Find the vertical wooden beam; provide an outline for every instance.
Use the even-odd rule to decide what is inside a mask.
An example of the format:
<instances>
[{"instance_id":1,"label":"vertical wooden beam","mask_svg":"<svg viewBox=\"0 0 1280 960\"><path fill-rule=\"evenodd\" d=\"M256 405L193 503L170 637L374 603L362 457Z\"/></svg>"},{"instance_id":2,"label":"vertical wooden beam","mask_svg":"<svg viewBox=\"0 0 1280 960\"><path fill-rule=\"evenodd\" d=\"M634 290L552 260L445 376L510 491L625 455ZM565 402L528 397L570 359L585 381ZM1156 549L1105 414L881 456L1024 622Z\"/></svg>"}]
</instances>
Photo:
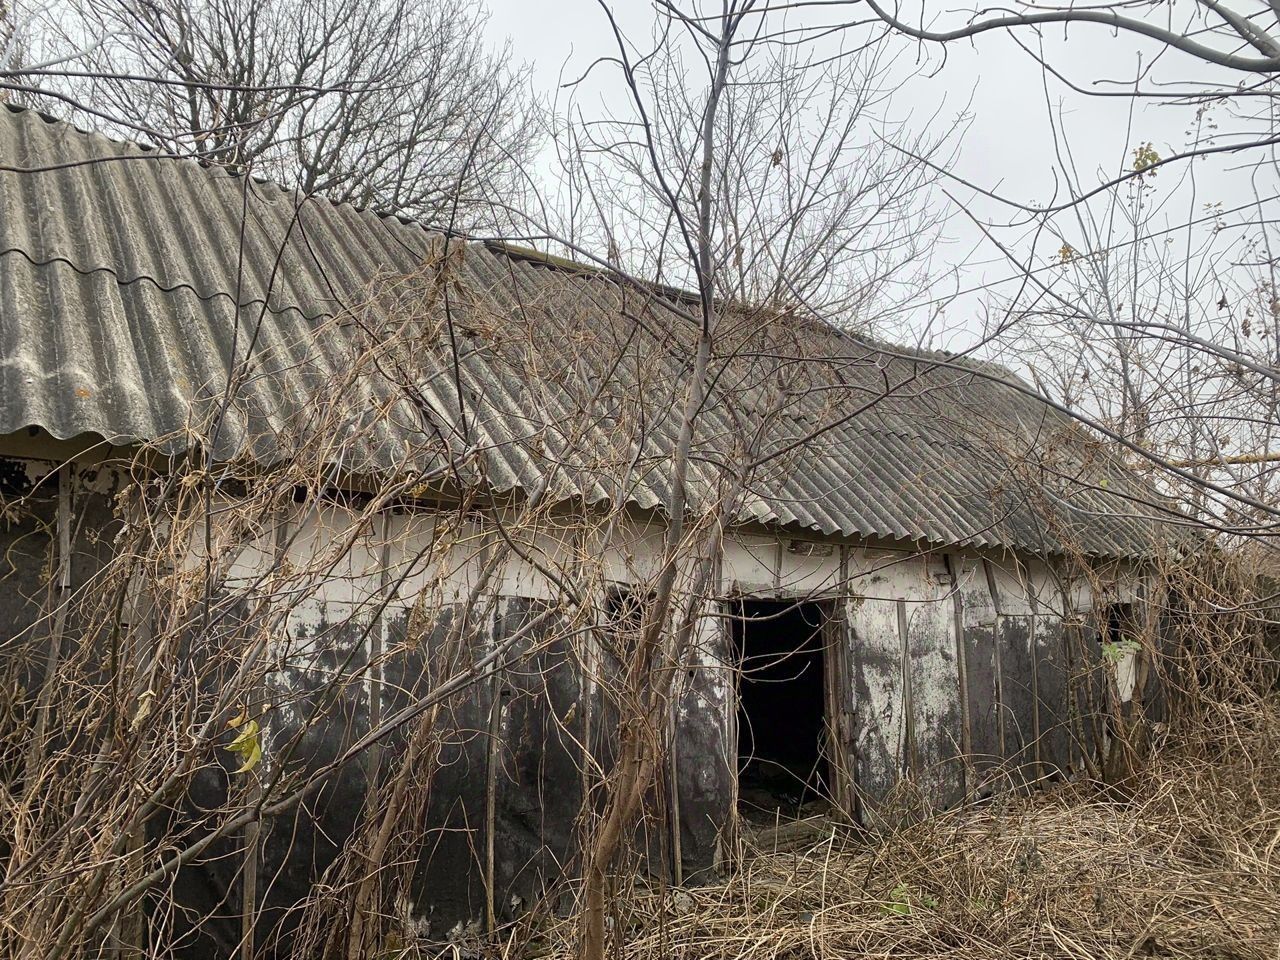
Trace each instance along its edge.
<instances>
[{"instance_id":1,"label":"vertical wooden beam","mask_svg":"<svg viewBox=\"0 0 1280 960\"><path fill-rule=\"evenodd\" d=\"M730 795L728 799L729 815L722 831L723 841L717 843L715 865L717 869L740 862L738 839L738 786L737 672L731 665L732 650L731 627L726 616L729 608L726 599L729 587L725 580L724 563L724 541L722 536L719 549L713 560L712 595L707 602L707 613L715 617L714 651L719 668L728 672L723 678L727 691L724 704L725 754L723 759L729 772Z\"/></svg>"},{"instance_id":2,"label":"vertical wooden beam","mask_svg":"<svg viewBox=\"0 0 1280 960\"><path fill-rule=\"evenodd\" d=\"M256 947L256 925L258 910L258 885L261 843L261 826L257 817L244 827L244 841L241 902L241 946L240 953L242 960L252 960ZM245 795L246 806L258 803L259 793L255 781L251 780ZM251 707L249 712L254 716L260 712Z\"/></svg>"},{"instance_id":3,"label":"vertical wooden beam","mask_svg":"<svg viewBox=\"0 0 1280 960\"><path fill-rule=\"evenodd\" d=\"M607 616L607 609L602 605L607 603L608 587L593 603L593 628L585 632L582 643L582 662L579 666L579 699L583 716L582 759L580 766L580 787L583 806L583 816L587 817L586 805L591 793L593 772L597 766L595 735L597 698L601 694L596 682L603 663L601 635ZM575 535L575 544L578 551L577 559L585 564L591 548L584 528ZM602 539L594 556L605 557L610 547L609 539Z\"/></svg>"},{"instance_id":4,"label":"vertical wooden beam","mask_svg":"<svg viewBox=\"0 0 1280 960\"><path fill-rule=\"evenodd\" d=\"M382 720L382 702L384 682L383 658L390 641L388 612L390 601L389 592L391 588L391 545L393 512L389 507L381 515L381 532L382 540L379 553L379 622L370 634L370 643L368 669L369 719L371 731L377 729ZM377 784L383 752L381 739L369 747L368 764L368 808L371 812L376 805Z\"/></svg>"},{"instance_id":5,"label":"vertical wooden beam","mask_svg":"<svg viewBox=\"0 0 1280 960\"><path fill-rule=\"evenodd\" d=\"M965 618L957 559L947 554L944 558L951 582L953 618L961 716L961 747L962 751L961 776L962 796L967 799L974 780L972 770L973 752L972 715L968 676L967 652L965 638Z\"/></svg>"},{"instance_id":6,"label":"vertical wooden beam","mask_svg":"<svg viewBox=\"0 0 1280 960\"><path fill-rule=\"evenodd\" d=\"M678 706L686 673L685 665L679 665L681 675L673 686L673 695L667 709L668 768L669 826L671 841L670 845L674 883L679 887L683 882L680 793L678 776L679 762L677 739Z\"/></svg>"},{"instance_id":7,"label":"vertical wooden beam","mask_svg":"<svg viewBox=\"0 0 1280 960\"><path fill-rule=\"evenodd\" d=\"M122 660L133 665L136 672L131 691L134 702L141 703L143 698L154 694L147 682L154 644L155 597L134 570L127 588L126 615L122 625L125 637ZM145 905L140 899L122 911L119 923L119 935L115 953L122 960L143 960L146 944ZM140 822L133 827L127 842L124 887L139 881L144 872L145 824Z\"/></svg>"},{"instance_id":8,"label":"vertical wooden beam","mask_svg":"<svg viewBox=\"0 0 1280 960\"><path fill-rule=\"evenodd\" d=\"M739 808L740 787L739 780L740 775L738 750L741 665L737 656L739 651L734 647L732 640L732 626L729 617L732 607L728 601L717 601L718 611L724 615L719 618L720 628L720 642L729 655L726 659L732 672L727 681L726 709L728 734L726 748L728 754L731 790L727 845L729 851L728 858L734 867L742 861Z\"/></svg>"},{"instance_id":9,"label":"vertical wooden beam","mask_svg":"<svg viewBox=\"0 0 1280 960\"><path fill-rule=\"evenodd\" d=\"M851 590L851 576L850 547L842 545L840 561L841 567L841 656L842 682L848 697L847 702L842 702L840 715L843 757L846 764L846 810L852 821L859 824L864 823L861 795L858 785L857 718L856 686L853 681L855 654L854 648L857 638L851 607L855 599Z\"/></svg>"},{"instance_id":10,"label":"vertical wooden beam","mask_svg":"<svg viewBox=\"0 0 1280 960\"><path fill-rule=\"evenodd\" d=\"M502 716L504 694L502 673L496 660L490 667L490 679L491 701L488 728L488 747L486 759L485 856L485 881L486 931L492 933L496 928L496 840L497 779L499 770ZM490 642L495 643L499 642L498 627L505 613L503 601L499 600L494 605Z\"/></svg>"},{"instance_id":11,"label":"vertical wooden beam","mask_svg":"<svg viewBox=\"0 0 1280 960\"><path fill-rule=\"evenodd\" d=\"M72 488L74 472L74 461L69 461L58 468L54 539L57 565L54 574L51 599L56 604L47 644L44 669L36 705L32 737L27 753L25 782L29 785L35 781L38 767L42 760L51 699L55 685L55 675L60 664L67 617L72 591Z\"/></svg>"},{"instance_id":12,"label":"vertical wooden beam","mask_svg":"<svg viewBox=\"0 0 1280 960\"><path fill-rule=\"evenodd\" d=\"M905 599L899 599L895 602L900 643L901 673L903 697L903 754L900 760L901 773L915 777L917 773L917 765L915 743L915 731L909 636L909 624Z\"/></svg>"},{"instance_id":13,"label":"vertical wooden beam","mask_svg":"<svg viewBox=\"0 0 1280 960\"><path fill-rule=\"evenodd\" d=\"M851 775L852 759L849 755L848 717L846 707L849 692L847 645L848 631L848 547L840 546L836 598L823 606L828 614L828 621L824 626L824 672L826 677L827 709L827 724L829 744L832 800L846 817L853 819Z\"/></svg>"},{"instance_id":14,"label":"vertical wooden beam","mask_svg":"<svg viewBox=\"0 0 1280 960\"><path fill-rule=\"evenodd\" d=\"M1081 618L1073 595L1071 574L1067 573L1059 577L1061 604L1063 615L1063 668L1065 679L1065 708L1067 712L1068 740L1067 762L1070 768L1078 770L1084 766L1085 762L1082 756L1084 749L1084 733L1081 721L1081 707L1078 689L1080 677L1085 675L1080 661L1083 645L1081 630Z\"/></svg>"},{"instance_id":15,"label":"vertical wooden beam","mask_svg":"<svg viewBox=\"0 0 1280 960\"><path fill-rule=\"evenodd\" d=\"M256 950L256 925L258 917L258 894L262 839L262 827L258 816L245 825L241 901L241 960L252 960ZM275 524L274 561L279 563L287 549L289 537L289 518L286 512ZM265 684L258 684L251 688L250 702L246 704L246 715L261 719L267 710ZM256 774L250 773L246 778L245 804L256 805L261 800L260 782ZM260 736L265 738L266 731L260 720Z\"/></svg>"},{"instance_id":16,"label":"vertical wooden beam","mask_svg":"<svg viewBox=\"0 0 1280 960\"><path fill-rule=\"evenodd\" d=\"M998 742L1002 762L1008 756L1006 731L1005 700L1003 686L1002 653L1001 649L1002 637L1002 605L998 588L991 563L983 558L983 567L995 614L993 641L993 665L995 676L995 693Z\"/></svg>"},{"instance_id":17,"label":"vertical wooden beam","mask_svg":"<svg viewBox=\"0 0 1280 960\"><path fill-rule=\"evenodd\" d=\"M1046 775L1043 753L1040 684L1040 658L1039 639L1041 615L1039 598L1033 582L1030 568L1015 558L1031 612L1028 634L1029 651L1031 664L1032 728L1034 749L1032 756L1037 778L1042 781Z\"/></svg>"}]
</instances>

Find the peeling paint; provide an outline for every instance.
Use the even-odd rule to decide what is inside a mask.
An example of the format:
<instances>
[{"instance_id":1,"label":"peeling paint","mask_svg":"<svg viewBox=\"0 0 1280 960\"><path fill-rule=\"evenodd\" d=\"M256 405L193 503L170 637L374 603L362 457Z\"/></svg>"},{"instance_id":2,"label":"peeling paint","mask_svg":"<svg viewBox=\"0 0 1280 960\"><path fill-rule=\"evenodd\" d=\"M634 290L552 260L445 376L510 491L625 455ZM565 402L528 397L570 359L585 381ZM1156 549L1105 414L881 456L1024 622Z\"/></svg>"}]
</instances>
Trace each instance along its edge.
<instances>
[{"instance_id":1,"label":"peeling paint","mask_svg":"<svg viewBox=\"0 0 1280 960\"><path fill-rule=\"evenodd\" d=\"M950 561L895 550L852 547L845 550L852 580L842 585L840 551L791 550L779 536L731 535L725 544L721 585L726 596L804 596L843 604L846 671L833 698L851 712L846 756L865 821L874 826L879 808L909 776L929 804L948 805L982 790L1003 764L1025 773L1071 773L1082 751L1097 749L1104 690L1098 640L1078 611L1103 603L1078 582L1060 583L1048 565L958 553ZM428 796L420 812L425 841L412 868L413 881L393 906L408 928L435 938L476 929L492 896L497 919L510 918L537 901L578 853L577 816L583 802L583 750L607 768L613 747L611 719L582 664L598 654L584 639L582 650L558 644L524 665L514 660L447 703ZM296 738L295 770L306 771L328 762L369 729L375 703L384 716L412 702L451 666L442 645L455 602L471 590L490 538L481 529L422 513L393 515L334 557L334 535L352 522L344 507L329 505L284 518L294 536L285 561L291 570L322 569L291 598L284 628L270 639L266 771ZM672 719L677 833L659 821L640 840L661 873L678 842L679 872L686 878L706 875L720 861L733 820L737 755L733 655L723 620L707 612L681 672ZM357 764L296 811L265 827L263 870L273 878L263 908L266 925L282 923L345 842L368 795L373 767ZM0 528L3 629L20 629L48 585L53 502L37 494L53 462L2 458L0 480L15 491L35 492ZM520 560L502 571L493 588L502 599L495 619L473 643L496 644L558 593L533 561ZM638 523L621 525L612 542L599 548L613 583L643 583L655 571L661 530ZM93 531L109 530L125 473L105 464L76 470L76 498ZM269 530L258 541L214 544L230 588L239 591L271 571L277 540ZM236 851L229 845L199 879L184 873L174 888L196 908L234 894ZM567 528L530 535L527 546L533 559L558 562L592 535ZM323 726L309 723L323 690L343 672L361 679L344 685L340 704ZM202 770L188 802L211 804L226 796L226 769ZM102 537L76 545L77 578L90 577L111 543ZM382 776L405 754L403 730L384 746ZM1123 695L1137 684L1132 661L1121 663L1117 678ZM364 669L375 654L375 636L385 656L380 682ZM487 890L484 852L490 841L495 849L494 888ZM378 622L372 618L392 582L398 594ZM488 835L486 790L494 794L493 836ZM231 927L212 937L222 946L235 940ZM965 765L961 750L967 734L974 754ZM1119 581L1113 594L1132 595L1132 583ZM435 560L412 565L428 545Z\"/></svg>"}]
</instances>

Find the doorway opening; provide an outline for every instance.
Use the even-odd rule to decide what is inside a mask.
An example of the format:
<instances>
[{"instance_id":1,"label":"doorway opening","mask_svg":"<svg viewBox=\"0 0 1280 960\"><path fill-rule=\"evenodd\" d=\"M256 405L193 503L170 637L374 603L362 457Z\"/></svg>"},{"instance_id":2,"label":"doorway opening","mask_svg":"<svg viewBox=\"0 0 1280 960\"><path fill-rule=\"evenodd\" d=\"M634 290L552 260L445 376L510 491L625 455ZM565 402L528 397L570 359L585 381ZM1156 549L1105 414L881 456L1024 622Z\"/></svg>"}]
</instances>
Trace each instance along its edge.
<instances>
[{"instance_id":1,"label":"doorway opening","mask_svg":"<svg viewBox=\"0 0 1280 960\"><path fill-rule=\"evenodd\" d=\"M830 806L830 770L824 742L827 692L824 647L826 612L822 603L778 601L740 600L733 605L732 634L738 665L738 780L739 812L747 820L769 824L781 819L799 819L827 811Z\"/></svg>"}]
</instances>

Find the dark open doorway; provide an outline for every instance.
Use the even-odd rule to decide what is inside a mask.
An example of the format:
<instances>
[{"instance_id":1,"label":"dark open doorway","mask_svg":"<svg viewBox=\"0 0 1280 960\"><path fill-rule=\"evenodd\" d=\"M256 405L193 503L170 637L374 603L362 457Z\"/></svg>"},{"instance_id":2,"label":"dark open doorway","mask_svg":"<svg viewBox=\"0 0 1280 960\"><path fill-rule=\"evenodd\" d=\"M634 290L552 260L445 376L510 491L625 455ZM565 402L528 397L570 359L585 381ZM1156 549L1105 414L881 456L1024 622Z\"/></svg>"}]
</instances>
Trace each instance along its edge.
<instances>
[{"instance_id":1,"label":"dark open doorway","mask_svg":"<svg viewBox=\"0 0 1280 960\"><path fill-rule=\"evenodd\" d=\"M826 690L824 644L825 609L821 603L743 600L735 603L732 634L740 668L738 688L738 753L740 813L750 820L767 821L802 817L828 806L830 777L824 744Z\"/></svg>"}]
</instances>

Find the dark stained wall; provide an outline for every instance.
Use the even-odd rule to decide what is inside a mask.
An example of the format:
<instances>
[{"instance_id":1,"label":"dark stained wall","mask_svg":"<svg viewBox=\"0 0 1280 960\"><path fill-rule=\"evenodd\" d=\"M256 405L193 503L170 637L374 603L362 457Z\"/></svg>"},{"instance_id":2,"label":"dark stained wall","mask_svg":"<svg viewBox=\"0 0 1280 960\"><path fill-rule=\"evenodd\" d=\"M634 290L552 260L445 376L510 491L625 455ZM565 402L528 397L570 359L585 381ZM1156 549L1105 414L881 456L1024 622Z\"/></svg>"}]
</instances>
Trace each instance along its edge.
<instances>
[{"instance_id":1,"label":"dark stained wall","mask_svg":"<svg viewBox=\"0 0 1280 960\"><path fill-rule=\"evenodd\" d=\"M1018 593L1010 577L979 558L958 556L897 563L865 577L845 604L838 630L846 672L833 696L847 712L846 759L861 819L870 826L907 777L927 803L945 806L979 794L1001 776L1025 780L1074 772L1105 737L1106 674L1097 638L1083 621L1063 622L1062 609ZM490 909L498 923L542 902L556 880L580 869L582 815L591 762L607 770L617 723L590 683L580 650L545 642L546 631L533 634L496 669L442 703L420 771L421 789L406 808L404 830L415 839L396 906L420 935L434 939L483 928ZM269 757L288 757L289 772L306 774L331 762L368 731L375 711L385 716L414 702L448 672L519 629L544 610L540 601L506 596L459 648L444 648L453 620L448 605L426 612L397 605L373 623L336 607L294 627L270 687ZM732 822L736 756L731 642L721 620L708 617L679 679L672 721L675 760L647 804L651 815L636 839L654 874L706 877L722 862ZM262 825L259 946L286 952L304 900L335 877L327 873L369 807L373 787L401 765L417 726L410 723L288 813ZM39 629L56 563L57 479L49 462L0 460L5 509L0 528L0 651L11 656ZM198 931L164 928L193 957L233 951L239 936L245 844L242 836L221 842L174 881L180 906L215 919ZM87 583L109 557L115 528L113 476L97 467L72 470L72 583ZM244 784L231 773L233 758L220 751L173 814L190 820L225 803ZM331 679L342 672L365 675L374 632L392 653L381 664L381 681L345 683L338 703L329 702ZM68 618L70 636L80 637L87 610ZM230 635L249 626L230 615L221 627ZM672 824L666 811L673 798L679 808Z\"/></svg>"}]
</instances>

